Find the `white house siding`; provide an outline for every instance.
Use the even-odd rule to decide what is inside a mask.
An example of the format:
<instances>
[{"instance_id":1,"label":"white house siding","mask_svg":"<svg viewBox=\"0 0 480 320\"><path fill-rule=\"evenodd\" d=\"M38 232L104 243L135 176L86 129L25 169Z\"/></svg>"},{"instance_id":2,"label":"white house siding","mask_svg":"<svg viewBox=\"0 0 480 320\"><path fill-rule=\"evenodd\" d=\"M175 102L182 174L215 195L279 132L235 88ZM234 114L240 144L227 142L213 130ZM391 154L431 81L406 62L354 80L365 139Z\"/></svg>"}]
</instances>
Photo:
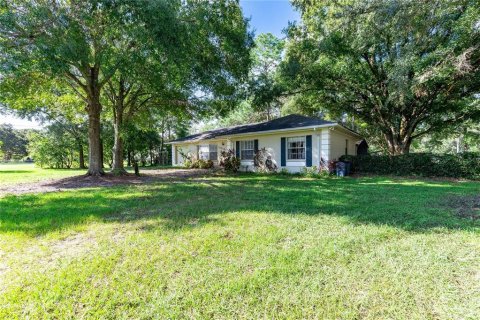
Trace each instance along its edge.
<instances>
[{"instance_id":1,"label":"white house siding","mask_svg":"<svg viewBox=\"0 0 480 320\"><path fill-rule=\"evenodd\" d=\"M277 166L277 167L281 169L281 138L295 137L300 136L312 135L312 166L319 166L319 141L321 133L328 130L326 127L321 129L292 132L282 132L260 136L258 135L250 135L239 138L232 138L232 143L234 147L237 141L258 139L258 149L266 148L272 155L272 159ZM295 160L293 161L286 159L286 169L291 172L300 172L306 164L306 160ZM250 171L254 170L253 161L241 160L241 170Z\"/></svg>"},{"instance_id":2,"label":"white house siding","mask_svg":"<svg viewBox=\"0 0 480 320\"><path fill-rule=\"evenodd\" d=\"M330 160L338 160L341 156L345 155L346 140L348 140L348 155L356 155L356 147L355 143L357 142L358 138L341 130L337 129L334 129L329 131L330 141Z\"/></svg>"},{"instance_id":3,"label":"white house siding","mask_svg":"<svg viewBox=\"0 0 480 320\"><path fill-rule=\"evenodd\" d=\"M217 145L217 156L218 156L217 160L214 160L214 163L218 163L219 158L222 150L227 150L227 140L221 141L216 140L214 141L203 140L205 141L201 141L193 143L175 144L173 145L172 160L172 165L177 166L182 166L184 162L183 155L182 157L181 153L190 156L194 158L198 158L198 147L202 145L208 145L213 144Z\"/></svg>"},{"instance_id":4,"label":"white house siding","mask_svg":"<svg viewBox=\"0 0 480 320\"><path fill-rule=\"evenodd\" d=\"M217 144L218 157L222 150L235 149L237 141L258 139L258 149L266 148L272 155L273 160L279 169L282 169L281 164L281 138L312 135L312 166L319 167L321 157L324 161L335 160L345 154L345 139L349 140L348 154L356 155L356 142L359 138L345 130L331 127L325 127L323 128L311 129L307 130L291 131L257 134L250 134L242 136L235 136L220 138L213 140L207 140L190 143L174 144L174 152L172 152L172 163L179 166L183 165L183 157L180 155L179 150L186 154L196 157L198 156L198 145L211 144ZM306 165L305 160L293 161L287 159L285 168L291 172L300 172ZM250 171L254 169L253 161L241 160L241 170Z\"/></svg>"},{"instance_id":5,"label":"white house siding","mask_svg":"<svg viewBox=\"0 0 480 320\"><path fill-rule=\"evenodd\" d=\"M197 144L176 144L172 147L174 147L174 152L172 152L173 156L172 163L173 165L182 166L184 162L183 156L180 154L182 153L186 155L196 155L197 153Z\"/></svg>"}]
</instances>

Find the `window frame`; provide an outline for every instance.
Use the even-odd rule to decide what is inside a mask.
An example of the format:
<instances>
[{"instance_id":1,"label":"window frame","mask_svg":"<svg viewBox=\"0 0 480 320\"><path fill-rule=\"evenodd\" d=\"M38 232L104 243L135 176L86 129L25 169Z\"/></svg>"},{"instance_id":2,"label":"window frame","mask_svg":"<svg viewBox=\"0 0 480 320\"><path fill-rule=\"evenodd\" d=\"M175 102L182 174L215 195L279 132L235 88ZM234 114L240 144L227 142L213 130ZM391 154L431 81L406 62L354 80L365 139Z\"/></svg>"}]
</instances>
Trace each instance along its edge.
<instances>
[{"instance_id":1,"label":"window frame","mask_svg":"<svg viewBox=\"0 0 480 320\"><path fill-rule=\"evenodd\" d=\"M208 160L209 158L209 145L207 144L199 144L197 148L198 159L204 160ZM202 151L202 148L205 148L206 146L207 151Z\"/></svg>"},{"instance_id":2,"label":"window frame","mask_svg":"<svg viewBox=\"0 0 480 320\"><path fill-rule=\"evenodd\" d=\"M216 144L209 144L209 160L213 161L217 161L218 159L218 145ZM212 147L215 147L215 151L212 151ZM214 154L216 156L211 156Z\"/></svg>"},{"instance_id":3,"label":"window frame","mask_svg":"<svg viewBox=\"0 0 480 320\"><path fill-rule=\"evenodd\" d=\"M239 141L239 150L240 160L245 161L253 161L255 154L255 140L243 140ZM246 151L250 152L251 150L251 158L244 157L244 152L246 152ZM245 148L245 146L246 145L250 148ZM250 142L251 144L251 149L250 146ZM248 142L248 146L247 144Z\"/></svg>"},{"instance_id":4,"label":"window frame","mask_svg":"<svg viewBox=\"0 0 480 320\"><path fill-rule=\"evenodd\" d=\"M215 144L199 144L198 147L198 159L207 160L218 161L218 146ZM215 146L215 151L212 151L212 146ZM204 149L202 152L202 148Z\"/></svg>"},{"instance_id":5,"label":"window frame","mask_svg":"<svg viewBox=\"0 0 480 320\"><path fill-rule=\"evenodd\" d=\"M286 160L289 161L306 161L306 136L295 136L293 137L287 137L286 140ZM292 147L291 148L290 143L297 143L299 142L303 142L303 146L301 147L295 146L297 147ZM290 150L296 150L297 158L291 158L292 152L291 154ZM304 156L302 158L298 158L298 150L303 150L300 154ZM295 141L291 142L289 141L294 139L301 139L304 141Z\"/></svg>"}]
</instances>

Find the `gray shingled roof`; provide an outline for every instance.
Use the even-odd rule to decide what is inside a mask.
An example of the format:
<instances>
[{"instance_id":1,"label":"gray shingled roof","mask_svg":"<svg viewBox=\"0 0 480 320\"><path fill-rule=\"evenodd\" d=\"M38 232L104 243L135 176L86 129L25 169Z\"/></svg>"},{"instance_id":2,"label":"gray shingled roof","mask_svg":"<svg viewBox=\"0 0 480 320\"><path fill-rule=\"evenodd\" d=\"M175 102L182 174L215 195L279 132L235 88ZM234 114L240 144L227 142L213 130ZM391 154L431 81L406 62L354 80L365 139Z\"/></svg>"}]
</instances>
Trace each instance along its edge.
<instances>
[{"instance_id":1,"label":"gray shingled roof","mask_svg":"<svg viewBox=\"0 0 480 320\"><path fill-rule=\"evenodd\" d=\"M337 123L328 121L315 117L309 117L293 114L295 115L290 115L276 119L270 121L252 124L243 125L207 131L171 141L172 142L179 142L196 141L216 138L218 137L232 135L266 131L297 128L331 124L334 125Z\"/></svg>"}]
</instances>

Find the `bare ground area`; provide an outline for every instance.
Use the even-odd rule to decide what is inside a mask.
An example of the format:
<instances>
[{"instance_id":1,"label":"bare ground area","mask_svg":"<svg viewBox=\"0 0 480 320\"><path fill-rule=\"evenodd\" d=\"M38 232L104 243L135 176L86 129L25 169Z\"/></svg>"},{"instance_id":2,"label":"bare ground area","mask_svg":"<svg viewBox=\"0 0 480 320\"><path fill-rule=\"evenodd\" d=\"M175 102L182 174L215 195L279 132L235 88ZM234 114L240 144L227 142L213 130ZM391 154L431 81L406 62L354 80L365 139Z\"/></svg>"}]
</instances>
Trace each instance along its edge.
<instances>
[{"instance_id":1,"label":"bare ground area","mask_svg":"<svg viewBox=\"0 0 480 320\"><path fill-rule=\"evenodd\" d=\"M10 185L0 186L0 197L7 195L17 195L29 193L37 193L56 192L64 190L95 187L106 187L118 185L143 184L159 181L170 180L185 179L204 176L212 174L213 170L195 169L153 169L142 171L140 176L129 174L121 176L117 176L108 173L100 177L95 177L84 175L75 176L61 179L50 179L33 183L22 183L14 185Z\"/></svg>"},{"instance_id":2,"label":"bare ground area","mask_svg":"<svg viewBox=\"0 0 480 320\"><path fill-rule=\"evenodd\" d=\"M471 195L467 196L451 196L447 197L444 201L444 205L453 209L456 215L460 217L475 220L480 219L480 196L476 195Z\"/></svg>"}]
</instances>

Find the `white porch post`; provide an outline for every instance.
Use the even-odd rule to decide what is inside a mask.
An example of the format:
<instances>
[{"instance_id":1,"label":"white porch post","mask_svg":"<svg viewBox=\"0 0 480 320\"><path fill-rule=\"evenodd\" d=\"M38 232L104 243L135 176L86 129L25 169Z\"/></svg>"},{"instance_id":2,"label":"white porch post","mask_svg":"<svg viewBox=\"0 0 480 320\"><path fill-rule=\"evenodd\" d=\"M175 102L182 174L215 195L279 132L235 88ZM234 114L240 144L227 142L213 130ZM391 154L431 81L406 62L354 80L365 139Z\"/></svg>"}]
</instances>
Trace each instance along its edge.
<instances>
[{"instance_id":1,"label":"white porch post","mask_svg":"<svg viewBox=\"0 0 480 320\"><path fill-rule=\"evenodd\" d=\"M321 150L320 155L321 159L322 159L328 163L330 159L330 130L329 128L326 128L322 129L320 142L321 146Z\"/></svg>"}]
</instances>

